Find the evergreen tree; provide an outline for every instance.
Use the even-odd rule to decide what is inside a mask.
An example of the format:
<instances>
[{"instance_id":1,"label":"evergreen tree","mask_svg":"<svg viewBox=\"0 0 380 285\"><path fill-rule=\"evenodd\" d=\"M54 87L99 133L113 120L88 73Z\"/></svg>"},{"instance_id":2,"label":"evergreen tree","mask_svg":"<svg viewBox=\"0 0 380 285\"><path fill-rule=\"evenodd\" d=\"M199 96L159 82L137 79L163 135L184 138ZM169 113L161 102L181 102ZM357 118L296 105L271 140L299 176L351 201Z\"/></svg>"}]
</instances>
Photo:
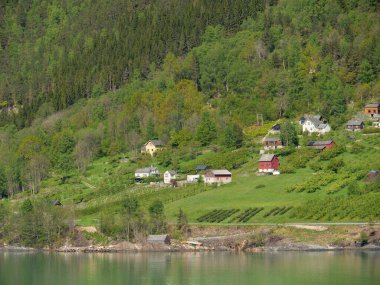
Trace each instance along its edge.
<instances>
[{"instance_id":1,"label":"evergreen tree","mask_svg":"<svg viewBox=\"0 0 380 285\"><path fill-rule=\"evenodd\" d=\"M210 114L211 113L205 112L202 116L201 121L198 127L196 136L198 141L204 146L211 144L216 138L217 135L216 126L215 122L211 119Z\"/></svg>"}]
</instances>

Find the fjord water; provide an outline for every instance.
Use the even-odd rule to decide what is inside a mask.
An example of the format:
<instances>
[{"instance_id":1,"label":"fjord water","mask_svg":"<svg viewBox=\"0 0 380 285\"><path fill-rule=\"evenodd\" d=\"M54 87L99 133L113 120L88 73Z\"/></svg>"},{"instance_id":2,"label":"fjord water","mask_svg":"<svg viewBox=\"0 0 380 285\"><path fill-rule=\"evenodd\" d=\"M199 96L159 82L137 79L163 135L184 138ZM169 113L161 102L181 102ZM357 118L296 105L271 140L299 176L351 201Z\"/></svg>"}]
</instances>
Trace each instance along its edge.
<instances>
[{"instance_id":1,"label":"fjord water","mask_svg":"<svg viewBox=\"0 0 380 285\"><path fill-rule=\"evenodd\" d=\"M59 254L0 252L0 285L7 285L115 285L124 284L132 285L143 284L192 284L196 285L205 284L209 285L234 284L309 285L320 284L349 285L354 284L363 285L380 284L380 252L371 251L355 252L292 252L248 254L226 253L140 253L118 254Z\"/></svg>"}]
</instances>

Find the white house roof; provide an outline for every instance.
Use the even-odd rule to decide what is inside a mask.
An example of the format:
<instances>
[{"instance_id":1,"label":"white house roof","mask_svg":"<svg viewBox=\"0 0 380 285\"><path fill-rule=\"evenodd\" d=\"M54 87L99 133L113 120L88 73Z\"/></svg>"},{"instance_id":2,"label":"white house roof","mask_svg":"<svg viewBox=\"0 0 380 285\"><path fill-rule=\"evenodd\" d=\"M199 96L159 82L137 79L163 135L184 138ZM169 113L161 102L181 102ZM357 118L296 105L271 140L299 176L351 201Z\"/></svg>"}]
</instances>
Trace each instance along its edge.
<instances>
[{"instance_id":1,"label":"white house roof","mask_svg":"<svg viewBox=\"0 0 380 285\"><path fill-rule=\"evenodd\" d=\"M276 155L272 154L263 154L259 160L259 162L269 162L273 160Z\"/></svg>"}]
</instances>

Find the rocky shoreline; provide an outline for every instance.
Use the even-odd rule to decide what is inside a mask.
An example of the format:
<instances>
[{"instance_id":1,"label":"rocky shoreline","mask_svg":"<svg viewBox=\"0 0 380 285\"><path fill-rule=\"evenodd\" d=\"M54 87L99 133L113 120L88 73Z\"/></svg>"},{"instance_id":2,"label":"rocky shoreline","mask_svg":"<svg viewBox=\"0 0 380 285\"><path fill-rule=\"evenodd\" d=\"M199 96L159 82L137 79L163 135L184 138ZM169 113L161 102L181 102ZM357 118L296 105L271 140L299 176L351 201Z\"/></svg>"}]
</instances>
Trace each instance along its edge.
<instances>
[{"instance_id":1,"label":"rocky shoreline","mask_svg":"<svg viewBox=\"0 0 380 285\"><path fill-rule=\"evenodd\" d=\"M297 244L299 243L276 245L253 247L245 247L244 244L236 244L236 247L231 247L226 245L208 246L201 246L195 247L183 244L163 245L142 244L138 243L121 242L108 245L95 245L78 247L66 245L61 247L51 248L47 247L43 248L34 248L21 246L7 245L0 245L0 251L15 252L46 252L69 253L105 253L150 252L218 252L222 251L241 252L253 253L268 252L302 251L345 251L380 250L380 246L371 244L363 246L347 246L343 247L337 246L326 246L315 244Z\"/></svg>"},{"instance_id":2,"label":"rocky shoreline","mask_svg":"<svg viewBox=\"0 0 380 285\"><path fill-rule=\"evenodd\" d=\"M66 240L63 245L52 247L36 248L26 247L19 245L0 244L0 251L9 251L28 252L35 251L77 253L107 253L130 252L183 252L232 251L253 253L260 252L293 251L332 251L355 250L380 250L380 226L369 226L333 226L329 227L311 226L304 226L290 227L286 226L266 227L231 227L227 228L215 227L192 227L191 230L192 235L182 240L171 239L171 244L159 243L150 243L145 241L132 243L127 241L110 241L105 244L100 244L83 238L75 241L70 240Z\"/></svg>"}]
</instances>

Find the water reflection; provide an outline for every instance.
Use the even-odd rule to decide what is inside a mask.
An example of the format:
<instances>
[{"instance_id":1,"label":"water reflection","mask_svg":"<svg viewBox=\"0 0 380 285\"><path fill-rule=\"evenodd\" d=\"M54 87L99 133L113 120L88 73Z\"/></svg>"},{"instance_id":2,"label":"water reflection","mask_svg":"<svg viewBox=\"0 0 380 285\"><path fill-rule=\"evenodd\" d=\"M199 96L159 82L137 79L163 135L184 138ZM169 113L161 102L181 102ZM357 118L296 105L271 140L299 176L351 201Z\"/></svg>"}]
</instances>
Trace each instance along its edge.
<instances>
[{"instance_id":1,"label":"water reflection","mask_svg":"<svg viewBox=\"0 0 380 285\"><path fill-rule=\"evenodd\" d=\"M101 254L76 254L18 253L0 252L0 285L20 285L27 284L50 285L55 284L92 285L145 284L149 285L170 284L205 284L209 285L232 284L311 284L338 284L380 284L380 252L369 252L293 252L249 254L223 253L155 253Z\"/></svg>"}]
</instances>

